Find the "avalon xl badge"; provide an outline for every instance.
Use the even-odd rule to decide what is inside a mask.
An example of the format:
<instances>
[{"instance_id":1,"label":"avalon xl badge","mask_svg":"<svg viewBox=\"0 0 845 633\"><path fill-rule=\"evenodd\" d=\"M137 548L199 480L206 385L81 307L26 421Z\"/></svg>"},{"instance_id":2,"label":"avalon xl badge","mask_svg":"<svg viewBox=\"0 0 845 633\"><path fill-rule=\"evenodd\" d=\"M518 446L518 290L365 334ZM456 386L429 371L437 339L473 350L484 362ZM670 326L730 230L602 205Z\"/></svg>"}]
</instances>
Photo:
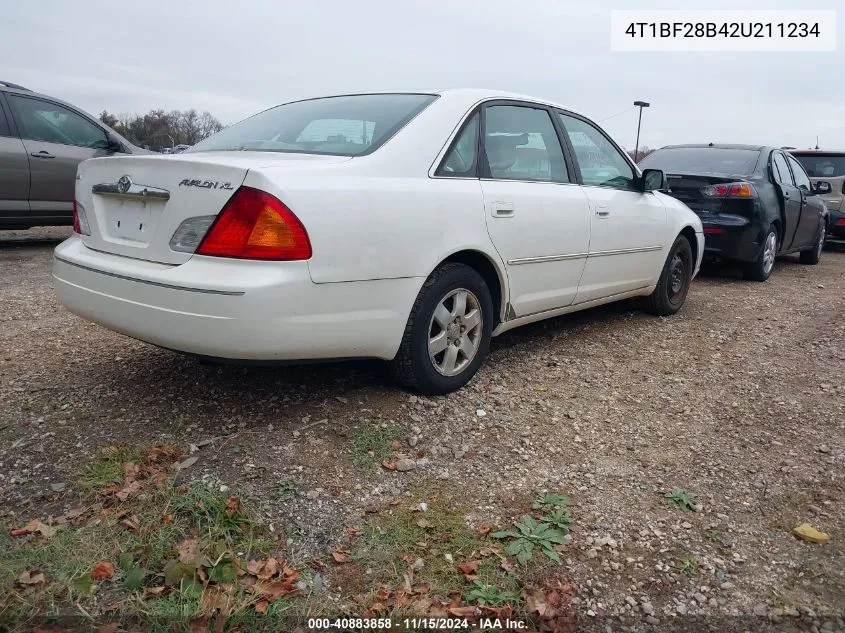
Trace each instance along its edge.
<instances>
[{"instance_id":1,"label":"avalon xl badge","mask_svg":"<svg viewBox=\"0 0 845 633\"><path fill-rule=\"evenodd\" d=\"M204 180L194 179L189 179L185 178L179 184L179 186L193 187L210 189L233 190L234 188L230 182L224 182Z\"/></svg>"}]
</instances>

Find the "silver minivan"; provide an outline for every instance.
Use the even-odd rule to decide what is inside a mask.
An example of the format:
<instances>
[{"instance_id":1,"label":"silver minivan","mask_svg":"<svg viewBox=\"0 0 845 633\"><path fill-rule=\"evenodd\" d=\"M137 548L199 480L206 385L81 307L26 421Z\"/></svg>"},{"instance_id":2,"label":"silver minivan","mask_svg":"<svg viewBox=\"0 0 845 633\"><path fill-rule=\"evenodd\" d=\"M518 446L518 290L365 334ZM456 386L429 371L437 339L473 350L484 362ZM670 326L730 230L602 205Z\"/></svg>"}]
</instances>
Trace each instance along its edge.
<instances>
[{"instance_id":1,"label":"silver minivan","mask_svg":"<svg viewBox=\"0 0 845 633\"><path fill-rule=\"evenodd\" d=\"M92 116L73 106L57 99L34 92L16 84L0 81L0 229L21 229L43 225L71 225L72 211L77 165L88 158L125 154L147 154L151 152L137 147Z\"/></svg>"}]
</instances>

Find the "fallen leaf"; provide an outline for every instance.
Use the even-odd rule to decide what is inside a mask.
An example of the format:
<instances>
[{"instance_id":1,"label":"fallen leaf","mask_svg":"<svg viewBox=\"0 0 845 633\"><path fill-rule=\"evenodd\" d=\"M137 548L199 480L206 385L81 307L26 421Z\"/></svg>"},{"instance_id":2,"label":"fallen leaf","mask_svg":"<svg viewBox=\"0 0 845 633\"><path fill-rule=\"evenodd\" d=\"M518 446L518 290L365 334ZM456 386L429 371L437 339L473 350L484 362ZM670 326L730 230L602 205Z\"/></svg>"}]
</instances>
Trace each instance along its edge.
<instances>
[{"instance_id":1,"label":"fallen leaf","mask_svg":"<svg viewBox=\"0 0 845 633\"><path fill-rule=\"evenodd\" d=\"M394 471L396 470L396 466L395 462L388 460L383 460L381 463L382 467L390 471Z\"/></svg>"},{"instance_id":2,"label":"fallen leaf","mask_svg":"<svg viewBox=\"0 0 845 633\"><path fill-rule=\"evenodd\" d=\"M50 538L55 535L56 529L43 523L37 519L33 519L21 528L10 530L10 535L14 537L19 537L31 534L39 533L46 538Z\"/></svg>"},{"instance_id":3,"label":"fallen leaf","mask_svg":"<svg viewBox=\"0 0 845 633\"><path fill-rule=\"evenodd\" d=\"M132 462L126 462L123 464L124 478L124 484L128 484L135 481L137 479L140 469L138 465Z\"/></svg>"},{"instance_id":4,"label":"fallen leaf","mask_svg":"<svg viewBox=\"0 0 845 633\"><path fill-rule=\"evenodd\" d=\"M255 611L263 614L267 612L269 604L267 601L262 599L258 601L255 605Z\"/></svg>"},{"instance_id":5,"label":"fallen leaf","mask_svg":"<svg viewBox=\"0 0 845 633\"><path fill-rule=\"evenodd\" d=\"M480 536L485 537L490 533L492 529L491 526L485 525L481 525L476 528L476 533Z\"/></svg>"},{"instance_id":6,"label":"fallen leaf","mask_svg":"<svg viewBox=\"0 0 845 633\"><path fill-rule=\"evenodd\" d=\"M469 577L474 575L478 568L481 562L480 560L475 560L469 562L457 565L458 568L465 577L469 580L475 579Z\"/></svg>"},{"instance_id":7,"label":"fallen leaf","mask_svg":"<svg viewBox=\"0 0 845 633\"><path fill-rule=\"evenodd\" d=\"M55 519L55 523L62 524L70 522L86 513L89 508L81 507L79 508L75 508L70 510L65 514L60 516Z\"/></svg>"},{"instance_id":8,"label":"fallen leaf","mask_svg":"<svg viewBox=\"0 0 845 633\"><path fill-rule=\"evenodd\" d=\"M418 527L425 528L423 529L433 527L434 524L424 518L419 518L415 523Z\"/></svg>"},{"instance_id":9,"label":"fallen leaf","mask_svg":"<svg viewBox=\"0 0 845 633\"><path fill-rule=\"evenodd\" d=\"M361 534L361 529L355 526L351 526L346 528L348 535L352 538L356 537Z\"/></svg>"},{"instance_id":10,"label":"fallen leaf","mask_svg":"<svg viewBox=\"0 0 845 633\"><path fill-rule=\"evenodd\" d=\"M827 543L830 539L830 536L817 530L808 523L803 523L793 528L793 533L802 540L812 543L821 544Z\"/></svg>"},{"instance_id":11,"label":"fallen leaf","mask_svg":"<svg viewBox=\"0 0 845 633\"><path fill-rule=\"evenodd\" d=\"M145 595L158 596L165 592L167 588L164 586L157 586L153 587L148 587L144 589Z\"/></svg>"},{"instance_id":12,"label":"fallen leaf","mask_svg":"<svg viewBox=\"0 0 845 633\"><path fill-rule=\"evenodd\" d=\"M22 585L27 586L32 586L42 584L46 584L46 579L44 574L40 572L33 572L26 570L18 577L17 582Z\"/></svg>"},{"instance_id":13,"label":"fallen leaf","mask_svg":"<svg viewBox=\"0 0 845 633\"><path fill-rule=\"evenodd\" d=\"M115 633L120 626L120 622L114 622L97 626L94 630L94 633Z\"/></svg>"},{"instance_id":14,"label":"fallen leaf","mask_svg":"<svg viewBox=\"0 0 845 633\"><path fill-rule=\"evenodd\" d=\"M232 516L244 513L243 512L243 506L239 498L233 496L228 498L226 503L225 510L225 514L228 516Z\"/></svg>"},{"instance_id":15,"label":"fallen leaf","mask_svg":"<svg viewBox=\"0 0 845 633\"><path fill-rule=\"evenodd\" d=\"M191 456L180 462L175 465L176 470L179 471L186 469L195 464L199 460L199 456Z\"/></svg>"},{"instance_id":16,"label":"fallen leaf","mask_svg":"<svg viewBox=\"0 0 845 633\"><path fill-rule=\"evenodd\" d=\"M452 607L448 608L448 613L453 616L459 618L465 618L474 617L476 609L474 606L464 606L462 607Z\"/></svg>"},{"instance_id":17,"label":"fallen leaf","mask_svg":"<svg viewBox=\"0 0 845 633\"><path fill-rule=\"evenodd\" d=\"M407 592L411 592L414 578L413 570L411 567L407 567L404 572L403 577L404 583L404 587Z\"/></svg>"},{"instance_id":18,"label":"fallen leaf","mask_svg":"<svg viewBox=\"0 0 845 633\"><path fill-rule=\"evenodd\" d=\"M252 587L252 591L262 598L269 601L273 601L279 598L296 593L298 590L294 585L296 578L292 577L286 580L269 582L259 581Z\"/></svg>"},{"instance_id":19,"label":"fallen leaf","mask_svg":"<svg viewBox=\"0 0 845 633\"><path fill-rule=\"evenodd\" d=\"M114 567L112 563L105 561L101 561L96 563L90 574L90 576L93 580L98 582L110 579L114 576Z\"/></svg>"},{"instance_id":20,"label":"fallen leaf","mask_svg":"<svg viewBox=\"0 0 845 633\"><path fill-rule=\"evenodd\" d=\"M133 480L120 489L116 492L114 494L117 499L121 501L125 501L138 492L141 488L140 482Z\"/></svg>"},{"instance_id":21,"label":"fallen leaf","mask_svg":"<svg viewBox=\"0 0 845 633\"><path fill-rule=\"evenodd\" d=\"M167 514L162 516L162 522L165 524L171 524L173 521L173 515L169 514Z\"/></svg>"},{"instance_id":22,"label":"fallen leaf","mask_svg":"<svg viewBox=\"0 0 845 633\"><path fill-rule=\"evenodd\" d=\"M348 562L349 558L349 552L342 550L335 550L331 554L336 563L341 564Z\"/></svg>"},{"instance_id":23,"label":"fallen leaf","mask_svg":"<svg viewBox=\"0 0 845 633\"><path fill-rule=\"evenodd\" d=\"M128 530L133 531L137 530L140 524L139 518L135 515L131 515L120 522L121 526L122 526Z\"/></svg>"},{"instance_id":24,"label":"fallen leaf","mask_svg":"<svg viewBox=\"0 0 845 633\"><path fill-rule=\"evenodd\" d=\"M179 562L188 565L196 565L198 538L188 538L179 543L176 547L176 550L178 554Z\"/></svg>"}]
</instances>

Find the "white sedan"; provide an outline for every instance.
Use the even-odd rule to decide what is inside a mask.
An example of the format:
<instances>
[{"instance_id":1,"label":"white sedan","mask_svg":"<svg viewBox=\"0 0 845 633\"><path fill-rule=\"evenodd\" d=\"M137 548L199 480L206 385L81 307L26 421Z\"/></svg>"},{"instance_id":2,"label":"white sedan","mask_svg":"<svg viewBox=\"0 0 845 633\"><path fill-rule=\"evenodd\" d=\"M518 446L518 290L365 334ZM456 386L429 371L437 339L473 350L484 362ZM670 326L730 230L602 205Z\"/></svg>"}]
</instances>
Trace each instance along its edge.
<instances>
[{"instance_id":1,"label":"white sedan","mask_svg":"<svg viewBox=\"0 0 845 633\"><path fill-rule=\"evenodd\" d=\"M493 336L527 323L639 295L650 312L666 316L681 309L705 247L701 222L684 204L660 192L666 184L661 170L640 171L614 141L588 118L556 104L516 95L464 89L435 92L359 94L305 100L277 106L245 120L176 155L99 158L81 163L77 177L73 236L56 248L52 274L59 299L71 311L117 332L170 349L216 359L271 361L373 357L388 360L399 381L423 394L444 393L462 386L478 371Z\"/></svg>"}]
</instances>

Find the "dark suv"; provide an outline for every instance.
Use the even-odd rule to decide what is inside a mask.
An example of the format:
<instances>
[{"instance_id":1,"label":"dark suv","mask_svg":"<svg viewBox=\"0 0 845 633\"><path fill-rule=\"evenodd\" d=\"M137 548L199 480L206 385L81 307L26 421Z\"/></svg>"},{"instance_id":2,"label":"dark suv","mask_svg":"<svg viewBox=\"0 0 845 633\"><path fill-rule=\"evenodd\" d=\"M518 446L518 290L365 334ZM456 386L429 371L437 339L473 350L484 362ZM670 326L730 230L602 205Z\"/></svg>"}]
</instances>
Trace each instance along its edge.
<instances>
[{"instance_id":1,"label":"dark suv","mask_svg":"<svg viewBox=\"0 0 845 633\"><path fill-rule=\"evenodd\" d=\"M778 148L746 145L711 145L680 145L664 147L646 156L639 164L641 168L662 169L667 175L669 194L684 202L701 218L705 235L705 258L735 261L741 265L746 278L764 282L769 276L777 256L799 252L801 264L817 264L823 247L828 211L824 202L800 163L792 156Z\"/></svg>"},{"instance_id":2,"label":"dark suv","mask_svg":"<svg viewBox=\"0 0 845 633\"><path fill-rule=\"evenodd\" d=\"M0 81L0 229L26 228L42 225L70 225L72 221L72 209L77 165L85 159L116 154L146 154L150 152L137 147L90 115L60 100L36 93L16 84Z\"/></svg>"}]
</instances>

